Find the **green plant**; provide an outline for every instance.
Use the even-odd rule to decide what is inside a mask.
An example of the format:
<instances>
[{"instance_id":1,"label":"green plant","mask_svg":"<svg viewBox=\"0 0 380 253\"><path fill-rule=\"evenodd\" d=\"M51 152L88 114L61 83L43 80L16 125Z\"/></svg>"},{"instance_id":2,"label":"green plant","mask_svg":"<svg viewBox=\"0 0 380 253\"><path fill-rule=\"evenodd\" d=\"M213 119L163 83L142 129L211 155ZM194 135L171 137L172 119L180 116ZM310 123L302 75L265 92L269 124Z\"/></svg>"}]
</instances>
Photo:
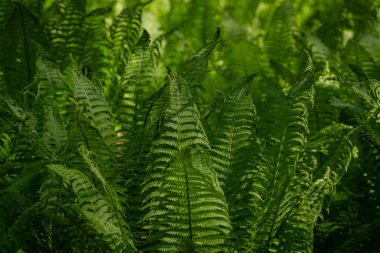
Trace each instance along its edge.
<instances>
[{"instance_id":1,"label":"green plant","mask_svg":"<svg viewBox=\"0 0 380 253\"><path fill-rule=\"evenodd\" d=\"M379 11L377 1L309 1L287 0L246 1L129 1L57 1L15 0L0 3L0 118L0 252L377 252L380 248L375 235L379 225L378 167L380 154L380 77L376 70L380 65L378 21Z\"/></svg>"}]
</instances>

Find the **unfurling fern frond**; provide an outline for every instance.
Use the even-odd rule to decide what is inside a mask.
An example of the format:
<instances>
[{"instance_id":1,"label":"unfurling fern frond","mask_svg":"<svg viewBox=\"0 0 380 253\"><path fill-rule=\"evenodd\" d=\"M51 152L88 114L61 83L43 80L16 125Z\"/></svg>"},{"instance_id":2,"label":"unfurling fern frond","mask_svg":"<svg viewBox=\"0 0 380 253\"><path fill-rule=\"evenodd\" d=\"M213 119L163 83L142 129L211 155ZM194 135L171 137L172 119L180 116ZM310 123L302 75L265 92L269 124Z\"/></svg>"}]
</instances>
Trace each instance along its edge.
<instances>
[{"instance_id":1,"label":"unfurling fern frond","mask_svg":"<svg viewBox=\"0 0 380 253\"><path fill-rule=\"evenodd\" d=\"M147 213L144 219L146 226L150 231L148 238L151 252L179 252L183 251L216 252L223 251L230 228L225 199L216 176L212 171L210 159L208 154L209 144L200 120L198 111L191 97L190 91L185 81L174 73L169 73L167 90L169 95L168 100L168 105L165 109L162 124L159 130L158 137L153 143L150 155L152 162L147 170L148 174L143 192L146 196L144 202Z\"/></svg>"}]
</instances>

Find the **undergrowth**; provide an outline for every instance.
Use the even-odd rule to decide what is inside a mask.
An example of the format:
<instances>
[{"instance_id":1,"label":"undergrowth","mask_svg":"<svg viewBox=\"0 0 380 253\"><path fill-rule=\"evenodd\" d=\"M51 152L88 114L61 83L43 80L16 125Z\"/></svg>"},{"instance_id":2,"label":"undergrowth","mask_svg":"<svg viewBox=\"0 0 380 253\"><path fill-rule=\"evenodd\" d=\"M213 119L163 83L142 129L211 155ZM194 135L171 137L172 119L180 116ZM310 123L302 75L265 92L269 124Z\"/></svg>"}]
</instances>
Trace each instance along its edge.
<instances>
[{"instance_id":1,"label":"undergrowth","mask_svg":"<svg viewBox=\"0 0 380 253\"><path fill-rule=\"evenodd\" d=\"M380 46L379 3L375 1L290 0L208 1L195 0L135 1L14 0L0 2L0 252L353 252L378 252L380 246L376 234L380 227L379 173L380 155Z\"/></svg>"}]
</instances>

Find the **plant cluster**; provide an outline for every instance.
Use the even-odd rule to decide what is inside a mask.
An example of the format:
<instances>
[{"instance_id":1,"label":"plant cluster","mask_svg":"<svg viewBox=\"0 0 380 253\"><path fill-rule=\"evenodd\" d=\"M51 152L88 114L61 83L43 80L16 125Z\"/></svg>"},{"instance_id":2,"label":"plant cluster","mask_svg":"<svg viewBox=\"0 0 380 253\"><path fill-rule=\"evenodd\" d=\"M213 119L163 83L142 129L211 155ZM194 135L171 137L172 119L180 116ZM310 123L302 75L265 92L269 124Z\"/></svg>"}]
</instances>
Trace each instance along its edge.
<instances>
[{"instance_id":1,"label":"plant cluster","mask_svg":"<svg viewBox=\"0 0 380 253\"><path fill-rule=\"evenodd\" d=\"M379 2L358 0L249 0L245 1L165 0L147 1L3 0L0 4L0 252L328 252L378 252L380 246L375 234L380 228L380 43Z\"/></svg>"}]
</instances>

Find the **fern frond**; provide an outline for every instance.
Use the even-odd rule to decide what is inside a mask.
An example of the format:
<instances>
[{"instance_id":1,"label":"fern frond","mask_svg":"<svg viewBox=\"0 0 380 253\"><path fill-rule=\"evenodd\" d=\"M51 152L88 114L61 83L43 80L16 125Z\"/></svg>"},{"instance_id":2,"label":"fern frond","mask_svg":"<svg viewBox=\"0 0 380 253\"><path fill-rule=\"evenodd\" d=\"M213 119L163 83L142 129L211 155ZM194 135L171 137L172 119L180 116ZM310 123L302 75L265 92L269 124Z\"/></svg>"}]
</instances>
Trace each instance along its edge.
<instances>
[{"instance_id":1,"label":"fern frond","mask_svg":"<svg viewBox=\"0 0 380 253\"><path fill-rule=\"evenodd\" d=\"M6 91L11 97L15 98L18 93L26 88L32 80L35 72L36 49L35 42L40 42L42 36L40 27L35 17L27 7L20 3L12 1L11 6L5 6L5 10L0 11L9 11L9 13L3 13L4 18L7 18L6 22L1 24L1 31L2 35L0 39L0 50L2 53L0 57L0 84L5 86ZM31 92L35 92L32 88Z\"/></svg>"},{"instance_id":2,"label":"fern frond","mask_svg":"<svg viewBox=\"0 0 380 253\"><path fill-rule=\"evenodd\" d=\"M1 118L3 122L3 126L13 137L12 150L18 157L20 161L24 159L27 161L34 156L39 156L42 154L37 151L41 151L39 143L40 142L39 135L36 129L38 123L36 118L33 113L24 109L20 107L18 103L9 97L5 96L6 97L0 96L2 99L0 105Z\"/></svg>"},{"instance_id":3,"label":"fern frond","mask_svg":"<svg viewBox=\"0 0 380 253\"><path fill-rule=\"evenodd\" d=\"M371 55L363 46L359 44L359 42L355 40L351 40L347 45L345 54L347 59L346 58L346 62L350 64L359 66L366 75L370 78L380 79L380 76L377 71L379 65L375 63L375 62Z\"/></svg>"},{"instance_id":4,"label":"fern frond","mask_svg":"<svg viewBox=\"0 0 380 253\"><path fill-rule=\"evenodd\" d=\"M79 1L72 1L64 0L66 1L55 2L49 9L47 15L58 17L58 18L49 20L47 16L46 25L50 34L50 42L52 55L54 55L56 62L65 69L72 61L72 59L79 61L77 57L81 55L82 51L81 47L83 42L84 29L82 26L82 19L85 14L85 2Z\"/></svg>"},{"instance_id":5,"label":"fern frond","mask_svg":"<svg viewBox=\"0 0 380 253\"><path fill-rule=\"evenodd\" d=\"M114 113L118 122L121 126L121 131L125 137L132 134L135 127L134 124L140 127L145 123L137 119L141 109L141 105L145 102L154 91L154 83L153 72L154 70L152 54L152 50L150 46L150 37L148 32L144 31L136 45L126 67L125 73L120 82L117 96L118 98L114 106Z\"/></svg>"},{"instance_id":6,"label":"fern frond","mask_svg":"<svg viewBox=\"0 0 380 253\"><path fill-rule=\"evenodd\" d=\"M60 73L59 69L53 63L42 58L38 58L36 62L36 74L33 82L37 85L37 92L35 100L37 106L41 106L35 111L40 120L45 122L45 127L50 118L51 120L54 113L54 119L59 119L61 117L67 117L71 112L69 97L71 93L70 87L64 76ZM46 129L49 131L49 128Z\"/></svg>"},{"instance_id":7,"label":"fern frond","mask_svg":"<svg viewBox=\"0 0 380 253\"><path fill-rule=\"evenodd\" d=\"M307 140L308 128L308 109L313 103L313 89L311 77L313 69L313 65L309 54L307 54L307 64L300 80L290 89L289 98L291 102L289 110L288 123L285 128L280 145L278 155L275 159L272 170L274 175L272 180L272 184L268 198L268 206L266 213L260 217L262 219L257 223L257 227L252 230L253 238L251 245L253 250L261 252L269 248L282 223L286 218L292 212L294 207L300 202L297 194L299 190L299 184L304 182L296 181L297 177L307 182L309 173L313 168L302 166L302 152Z\"/></svg>"},{"instance_id":8,"label":"fern frond","mask_svg":"<svg viewBox=\"0 0 380 253\"><path fill-rule=\"evenodd\" d=\"M163 171L158 168L152 168L148 170L156 170L152 176L152 181L147 184L145 190L151 191L145 200L147 203L145 208L149 208L149 213L143 218L151 223L145 227L153 232L150 237L151 243L158 239L159 242L152 246L151 250L162 252L166 251L175 252L186 250L186 244L196 251L219 252L225 247L225 238L231 228L230 227L224 197L214 175L210 169L210 162L207 153L198 147L191 150L181 150ZM161 188L154 191L151 190L156 187ZM163 174L159 176L158 173Z\"/></svg>"},{"instance_id":9,"label":"fern frond","mask_svg":"<svg viewBox=\"0 0 380 253\"><path fill-rule=\"evenodd\" d=\"M334 192L335 187L340 180L342 176L346 173L351 160L354 147L351 141L356 131L354 128L341 142L339 148L326 164L323 168L324 173L322 177L315 180L313 184L307 192L307 194L303 194L302 199L297 209L287 220L284 224L277 239L272 243L270 251L273 252L313 252L313 234L316 223L322 207L323 201L325 196Z\"/></svg>"},{"instance_id":10,"label":"fern frond","mask_svg":"<svg viewBox=\"0 0 380 253\"><path fill-rule=\"evenodd\" d=\"M197 53L192 56L188 59L182 74L183 77L188 84L190 88L192 94L194 98L200 100L200 101L196 101L198 108L201 104L202 93L204 90L203 83L206 77L208 70L208 62L212 52L220 41L220 30L221 29L217 28L214 35L208 42L208 43L198 50Z\"/></svg>"},{"instance_id":11,"label":"fern frond","mask_svg":"<svg viewBox=\"0 0 380 253\"><path fill-rule=\"evenodd\" d=\"M43 136L43 142L44 144L47 148L53 155L54 156L58 156L63 153L64 149L66 146L68 139L67 133L66 130L63 125L59 119L52 110L51 110L47 112L47 117L45 125L45 130Z\"/></svg>"},{"instance_id":12,"label":"fern frond","mask_svg":"<svg viewBox=\"0 0 380 253\"><path fill-rule=\"evenodd\" d=\"M224 100L221 116L221 121L212 145L212 158L214 165L214 169L219 179L221 185L223 189L228 188L227 183L233 185L237 182L228 182L232 176L239 178L239 170L242 162L235 158L240 157L241 152L249 146L254 129L253 130L256 113L249 87L249 83L253 78L255 74L246 76L240 78L235 85L230 95ZM228 194L232 198L234 197Z\"/></svg>"},{"instance_id":13,"label":"fern frond","mask_svg":"<svg viewBox=\"0 0 380 253\"><path fill-rule=\"evenodd\" d=\"M112 150L114 150L116 146L114 126L112 121L112 117L110 113L108 105L104 98L98 89L85 77L76 71L74 69L72 78L73 80L73 85L74 95L79 108L84 115L88 118L94 128L98 130L105 144Z\"/></svg>"},{"instance_id":14,"label":"fern frond","mask_svg":"<svg viewBox=\"0 0 380 253\"><path fill-rule=\"evenodd\" d=\"M83 30L83 43L79 63L82 68L82 71L90 78L94 78L103 84L112 80L110 69L111 68L110 59L110 42L107 38L107 32L105 23L106 15L112 10L109 8L99 8L101 9L96 9L86 15L83 16L81 22L81 26Z\"/></svg>"},{"instance_id":15,"label":"fern frond","mask_svg":"<svg viewBox=\"0 0 380 253\"><path fill-rule=\"evenodd\" d=\"M103 235L103 240L108 243L111 249L115 250L124 248L126 244L133 245L132 239L130 234L125 234L125 230L118 226L116 215L111 209L109 204L84 174L76 169L70 169L58 164L53 164L48 166L49 170L60 176L68 184L72 187L72 189L76 196L81 212L85 220L99 235Z\"/></svg>"},{"instance_id":16,"label":"fern frond","mask_svg":"<svg viewBox=\"0 0 380 253\"><path fill-rule=\"evenodd\" d=\"M141 30L141 23L142 7L141 3L136 5L125 9L119 14L115 18L110 28L111 44L112 52L113 56L112 61L114 68L113 75L121 75L124 71L131 53L140 36Z\"/></svg>"},{"instance_id":17,"label":"fern frond","mask_svg":"<svg viewBox=\"0 0 380 253\"><path fill-rule=\"evenodd\" d=\"M187 246L195 250L211 252L220 252L225 245L225 237L229 232L230 228L224 196L217 179L211 168L210 159L208 155L209 145L202 126L197 108L191 98L190 91L183 79L173 73L169 73L168 84L167 88L169 96L158 138L154 141L150 154L152 162L148 169L148 174L143 191L146 196L144 201L145 207L148 211L144 219L149 224L145 227L152 232L148 238L151 250L161 252L165 251L174 252L185 250Z\"/></svg>"},{"instance_id":18,"label":"fern frond","mask_svg":"<svg viewBox=\"0 0 380 253\"><path fill-rule=\"evenodd\" d=\"M59 90L66 87L67 90L68 86L65 82L63 76L59 70L53 63L42 58L38 58L36 62L36 70L35 81L38 86L38 92L36 98L37 99L43 98L47 98L54 99L55 92L59 92Z\"/></svg>"},{"instance_id":19,"label":"fern frond","mask_svg":"<svg viewBox=\"0 0 380 253\"><path fill-rule=\"evenodd\" d=\"M277 6L274 12L270 22L268 22L268 31L266 35L265 42L268 57L272 64L276 67L276 65L286 66L287 69L292 69L296 67L295 62L295 52L296 46L293 34L296 28L294 20L294 11L292 6L291 1L286 0L280 2L279 6ZM284 71L280 69L280 74ZM292 77L295 73L290 73ZM285 74L286 77L286 71Z\"/></svg>"},{"instance_id":20,"label":"fern frond","mask_svg":"<svg viewBox=\"0 0 380 253\"><path fill-rule=\"evenodd\" d=\"M42 202L37 202L30 206L25 208L22 212L17 218L16 222L9 227L7 229L6 233L2 232L0 236L0 252L6 253L7 252L17 252L20 248L24 248L28 246L27 243L31 240L33 240L30 235L26 234L25 231L32 231L36 232L38 230L33 226L32 221L38 214L42 210L43 206Z\"/></svg>"},{"instance_id":21,"label":"fern frond","mask_svg":"<svg viewBox=\"0 0 380 253\"><path fill-rule=\"evenodd\" d=\"M91 171L93 176L100 182L104 192L104 195L108 198L108 202L109 202L115 214L120 228L123 229L128 230L128 227L124 220L125 216L122 205L121 197L127 197L122 193L122 189L116 184L118 177L116 176L113 177L111 183L108 183L106 178L103 174L107 175L107 171L101 171L105 169L100 167L98 165L102 165L102 164L92 159L93 154L88 150L86 149L85 145L80 145L79 152L84 162L87 166L87 168Z\"/></svg>"},{"instance_id":22,"label":"fern frond","mask_svg":"<svg viewBox=\"0 0 380 253\"><path fill-rule=\"evenodd\" d=\"M14 7L14 3L13 3L10 1L2 1L0 7L0 30L2 30L7 23L11 16L12 12L12 8Z\"/></svg>"}]
</instances>

